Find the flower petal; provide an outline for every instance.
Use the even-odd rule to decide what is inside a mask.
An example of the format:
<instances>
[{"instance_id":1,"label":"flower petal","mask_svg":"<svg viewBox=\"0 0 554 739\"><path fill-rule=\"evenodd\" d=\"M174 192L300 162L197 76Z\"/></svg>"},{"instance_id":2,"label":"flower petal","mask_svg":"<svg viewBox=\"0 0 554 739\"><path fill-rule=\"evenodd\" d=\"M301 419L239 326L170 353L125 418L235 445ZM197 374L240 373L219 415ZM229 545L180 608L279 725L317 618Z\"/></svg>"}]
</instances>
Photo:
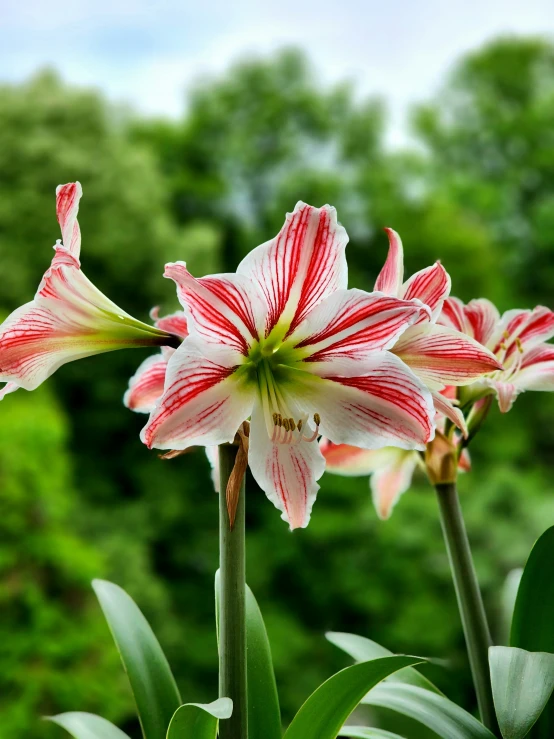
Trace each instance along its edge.
<instances>
[{"instance_id":1,"label":"flower petal","mask_svg":"<svg viewBox=\"0 0 554 739\"><path fill-rule=\"evenodd\" d=\"M82 189L79 181L58 186L56 190L56 208L57 218L61 228L62 234L62 242L65 249L78 260L80 258L81 237L79 225L77 219L80 199L82 195Z\"/></svg>"},{"instance_id":2,"label":"flower petal","mask_svg":"<svg viewBox=\"0 0 554 739\"><path fill-rule=\"evenodd\" d=\"M0 389L0 400L3 400L6 395L14 392L20 388L20 386L12 382L7 382L4 387Z\"/></svg>"},{"instance_id":3,"label":"flower petal","mask_svg":"<svg viewBox=\"0 0 554 739\"><path fill-rule=\"evenodd\" d=\"M504 313L491 342L495 342L494 352L505 346L505 358L509 359L519 351L518 344L522 347L524 351L547 341L554 336L554 312L543 306L538 306L532 310L511 310Z\"/></svg>"},{"instance_id":4,"label":"flower petal","mask_svg":"<svg viewBox=\"0 0 554 739\"><path fill-rule=\"evenodd\" d=\"M390 461L390 450L399 451L391 447L380 449L365 449L345 444L335 444L324 437L319 441L321 450L326 462L326 471L335 474L346 476L365 476L387 465Z\"/></svg>"},{"instance_id":5,"label":"flower petal","mask_svg":"<svg viewBox=\"0 0 554 739\"><path fill-rule=\"evenodd\" d=\"M205 446L205 452L211 468L211 476L215 492L220 493L220 480L219 457L218 446Z\"/></svg>"},{"instance_id":6,"label":"flower petal","mask_svg":"<svg viewBox=\"0 0 554 739\"><path fill-rule=\"evenodd\" d=\"M439 392L432 391L432 395L436 411L450 420L462 431L464 438L467 438L468 434L467 425L463 413L458 407L454 405L452 401Z\"/></svg>"},{"instance_id":7,"label":"flower petal","mask_svg":"<svg viewBox=\"0 0 554 739\"><path fill-rule=\"evenodd\" d=\"M402 494L408 490L411 484L414 471L417 465L417 452L394 449L389 464L378 469L371 475L370 484L374 506L378 516L382 521L389 518L394 507Z\"/></svg>"},{"instance_id":8,"label":"flower petal","mask_svg":"<svg viewBox=\"0 0 554 739\"><path fill-rule=\"evenodd\" d=\"M429 316L427 308L417 301L404 301L377 293L368 293L355 289L339 290L318 304L299 329L291 337L295 343L295 349L304 349L307 355L304 362L327 362L339 357L363 358L367 353L392 347L400 335L423 314ZM304 333L304 338L298 340Z\"/></svg>"},{"instance_id":9,"label":"flower petal","mask_svg":"<svg viewBox=\"0 0 554 739\"><path fill-rule=\"evenodd\" d=\"M465 331L477 341L486 346L491 338L500 319L500 315L496 307L487 299L482 298L470 301L465 307L464 312L466 320L467 330Z\"/></svg>"},{"instance_id":10,"label":"flower petal","mask_svg":"<svg viewBox=\"0 0 554 739\"><path fill-rule=\"evenodd\" d=\"M151 310L150 315L156 326L158 328L180 337L184 339L189 334L187 321L185 313L182 310L159 318L159 308L157 307Z\"/></svg>"},{"instance_id":11,"label":"flower petal","mask_svg":"<svg viewBox=\"0 0 554 739\"><path fill-rule=\"evenodd\" d=\"M420 271L411 276L404 284L399 296L405 300L418 299L430 308L432 313L432 321L435 321L441 312L445 300L449 295L451 287L451 282L450 277L438 260L435 264Z\"/></svg>"},{"instance_id":12,"label":"flower petal","mask_svg":"<svg viewBox=\"0 0 554 739\"><path fill-rule=\"evenodd\" d=\"M294 394L297 402L310 416L317 412L321 418L320 432L336 444L346 444L372 449L393 446L409 449L423 449L425 444L434 437L434 408L431 396L427 388L398 357L388 352L376 352L361 363L357 360L341 359L329 364L329 374L320 376L301 371L294 372L294 379L290 384L289 392ZM364 375L359 376L360 364L363 364Z\"/></svg>"},{"instance_id":13,"label":"flower petal","mask_svg":"<svg viewBox=\"0 0 554 739\"><path fill-rule=\"evenodd\" d=\"M497 381L492 383L492 385L496 391L500 411L504 413L508 412L512 407L515 400L520 391L515 384Z\"/></svg>"},{"instance_id":14,"label":"flower petal","mask_svg":"<svg viewBox=\"0 0 554 739\"><path fill-rule=\"evenodd\" d=\"M219 347L195 340L189 335L168 361L164 393L141 435L141 439L149 448L168 449L185 449L193 445L212 446L233 441L240 424L250 416L254 398L254 388L250 386L245 375L237 372L236 360L237 352L224 346Z\"/></svg>"},{"instance_id":15,"label":"flower petal","mask_svg":"<svg viewBox=\"0 0 554 739\"><path fill-rule=\"evenodd\" d=\"M471 461L470 454L467 448L464 448L461 453L459 457L458 464L458 470L461 472L467 472L471 471Z\"/></svg>"},{"instance_id":16,"label":"flower petal","mask_svg":"<svg viewBox=\"0 0 554 739\"><path fill-rule=\"evenodd\" d=\"M522 390L547 391L554 391L554 344L541 344L524 353L520 370L514 378L514 383Z\"/></svg>"},{"instance_id":17,"label":"flower petal","mask_svg":"<svg viewBox=\"0 0 554 739\"><path fill-rule=\"evenodd\" d=\"M465 307L463 302L459 299L455 297L448 297L443 304L442 310L437 320L438 324L447 326L463 333L468 333L469 329L465 314Z\"/></svg>"},{"instance_id":18,"label":"flower petal","mask_svg":"<svg viewBox=\"0 0 554 739\"><path fill-rule=\"evenodd\" d=\"M386 261L375 283L374 290L391 296L400 297L403 280L404 269L403 250L402 242L397 232L390 228L385 228L389 241L389 249Z\"/></svg>"},{"instance_id":19,"label":"flower petal","mask_svg":"<svg viewBox=\"0 0 554 739\"><path fill-rule=\"evenodd\" d=\"M347 267L344 253L348 238L345 229L338 224L335 209L327 205L319 209L299 202L292 214L288 214L284 226L276 237L250 252L239 265L237 273L251 279L258 285L266 299L269 309L265 326L266 337L280 321L283 333L291 333L320 301L338 289L347 288Z\"/></svg>"},{"instance_id":20,"label":"flower petal","mask_svg":"<svg viewBox=\"0 0 554 739\"><path fill-rule=\"evenodd\" d=\"M157 402L163 394L168 358L165 354L159 353L144 360L130 380L128 389L124 396L124 405L131 410L142 413L150 413L155 407Z\"/></svg>"},{"instance_id":21,"label":"flower petal","mask_svg":"<svg viewBox=\"0 0 554 739\"><path fill-rule=\"evenodd\" d=\"M459 332L445 326L429 324L419 324L410 328L400 337L392 350L430 387L466 384L486 374L502 368L502 366L490 351L473 339Z\"/></svg>"},{"instance_id":22,"label":"flower petal","mask_svg":"<svg viewBox=\"0 0 554 739\"><path fill-rule=\"evenodd\" d=\"M188 331L213 344L227 344L246 356L251 342L258 339L258 330L267 309L257 287L244 276L232 274L213 275L198 279L193 277L187 269L185 262L167 263L164 276L174 280L177 286L178 296L188 318Z\"/></svg>"},{"instance_id":23,"label":"flower petal","mask_svg":"<svg viewBox=\"0 0 554 739\"><path fill-rule=\"evenodd\" d=\"M260 403L256 403L252 414L249 449L249 465L253 475L258 484L264 491L271 502L281 511L283 520L287 521L292 529L306 527L309 522L311 511L319 486L316 482L324 472L325 462L317 443L303 441L296 444L273 443L268 436Z\"/></svg>"}]
</instances>

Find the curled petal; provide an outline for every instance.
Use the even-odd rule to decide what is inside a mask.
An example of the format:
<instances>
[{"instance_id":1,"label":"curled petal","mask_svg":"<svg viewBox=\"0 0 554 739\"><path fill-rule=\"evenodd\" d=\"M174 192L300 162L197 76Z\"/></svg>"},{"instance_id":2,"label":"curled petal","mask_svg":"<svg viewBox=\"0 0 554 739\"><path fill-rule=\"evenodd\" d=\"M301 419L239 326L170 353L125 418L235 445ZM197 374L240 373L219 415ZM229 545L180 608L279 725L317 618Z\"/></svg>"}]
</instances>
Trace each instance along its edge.
<instances>
[{"instance_id":1,"label":"curled petal","mask_svg":"<svg viewBox=\"0 0 554 739\"><path fill-rule=\"evenodd\" d=\"M547 391L554 391L554 344L541 344L524 353L520 370L514 379L515 384L522 390Z\"/></svg>"},{"instance_id":2,"label":"curled petal","mask_svg":"<svg viewBox=\"0 0 554 739\"><path fill-rule=\"evenodd\" d=\"M377 293L368 293L355 289L339 290L321 302L310 314L306 320L293 336L295 343L302 334L306 336L296 343L295 348L306 350L306 362L327 362L342 356L362 359L367 353L392 347L400 335L422 315L429 315L426 307L417 301L404 301Z\"/></svg>"},{"instance_id":3,"label":"curled petal","mask_svg":"<svg viewBox=\"0 0 554 739\"><path fill-rule=\"evenodd\" d=\"M81 239L80 228L77 219L80 199L82 195L82 189L79 181L58 186L56 190L56 208L57 218L61 228L62 236L62 242L65 249L78 260L80 255Z\"/></svg>"},{"instance_id":4,"label":"curled petal","mask_svg":"<svg viewBox=\"0 0 554 739\"><path fill-rule=\"evenodd\" d=\"M385 520L389 518L394 507L403 493L407 491L411 485L413 474L418 463L417 453L398 449L390 448L390 460L388 464L375 471L370 478L370 485L372 492L372 497L376 512L381 520Z\"/></svg>"},{"instance_id":5,"label":"curled petal","mask_svg":"<svg viewBox=\"0 0 554 739\"><path fill-rule=\"evenodd\" d=\"M213 446L233 441L238 428L250 415L254 398L253 391L244 374L237 372L236 352L226 347L216 347L188 336L168 361L164 393L141 434L141 439L149 448L168 449L185 449L191 446Z\"/></svg>"},{"instance_id":6,"label":"curled petal","mask_svg":"<svg viewBox=\"0 0 554 739\"><path fill-rule=\"evenodd\" d=\"M502 368L502 366L490 351L473 339L459 332L441 325L419 324L408 329L395 345L393 351L430 387L467 384L484 375Z\"/></svg>"},{"instance_id":7,"label":"curled petal","mask_svg":"<svg viewBox=\"0 0 554 739\"><path fill-rule=\"evenodd\" d=\"M292 333L318 303L336 290L347 287L347 266L344 252L348 239L345 229L338 224L335 209L327 205L317 209L299 201L292 214L288 214L284 226L275 238L256 248L245 257L237 269L238 274L246 276L258 285L266 299L268 311L265 323L265 333L267 337L279 322L281 334Z\"/></svg>"},{"instance_id":8,"label":"curled petal","mask_svg":"<svg viewBox=\"0 0 554 739\"><path fill-rule=\"evenodd\" d=\"M498 381L493 383L493 386L496 391L500 411L504 413L508 412L512 407L515 400L520 390L512 383Z\"/></svg>"},{"instance_id":9,"label":"curled petal","mask_svg":"<svg viewBox=\"0 0 554 739\"><path fill-rule=\"evenodd\" d=\"M325 462L317 443L303 441L297 444L273 443L267 433L262 410L257 402L252 413L249 452L249 465L253 475L258 484L264 491L271 502L281 511L283 520L287 521L292 529L306 527L309 522L312 507L319 488L317 481L324 472Z\"/></svg>"},{"instance_id":10,"label":"curled petal","mask_svg":"<svg viewBox=\"0 0 554 739\"><path fill-rule=\"evenodd\" d=\"M377 352L363 362L364 376L357 375L361 363L355 360L341 359L330 364L327 375L319 376L300 371L295 373L293 387L297 402L303 405L309 414L318 413L321 419L320 432L335 443L374 449L392 445L408 449L421 449L434 437L434 406L428 389L399 358L388 352Z\"/></svg>"},{"instance_id":11,"label":"curled petal","mask_svg":"<svg viewBox=\"0 0 554 739\"><path fill-rule=\"evenodd\" d=\"M432 390L432 395L436 411L452 421L462 432L465 439L468 435L468 428L463 413L451 400L440 393Z\"/></svg>"},{"instance_id":12,"label":"curled petal","mask_svg":"<svg viewBox=\"0 0 554 739\"><path fill-rule=\"evenodd\" d=\"M178 296L188 318L188 331L195 333L204 340L214 344L225 344L233 347L245 356L252 341L257 340L259 324L263 321L265 310L263 299L255 285L242 275L228 274L214 275L198 279L193 277L187 269L184 262L168 263L165 269L164 276L174 280L177 286Z\"/></svg>"},{"instance_id":13,"label":"curled petal","mask_svg":"<svg viewBox=\"0 0 554 739\"><path fill-rule=\"evenodd\" d=\"M374 290L391 296L400 297L403 280L404 269L403 250L402 242L397 232L390 228L385 228L389 241L389 249L386 261L375 283Z\"/></svg>"},{"instance_id":14,"label":"curled petal","mask_svg":"<svg viewBox=\"0 0 554 739\"><path fill-rule=\"evenodd\" d=\"M435 264L416 273L407 280L402 287L400 297L406 300L414 299L418 299L430 308L432 313L432 321L436 321L442 309L444 301L448 297L451 287L451 281L448 274L440 262L436 262Z\"/></svg>"},{"instance_id":15,"label":"curled petal","mask_svg":"<svg viewBox=\"0 0 554 739\"><path fill-rule=\"evenodd\" d=\"M129 382L129 387L124 396L124 405L131 410L142 413L150 413L163 393L168 359L169 357L161 353L147 358L141 364Z\"/></svg>"},{"instance_id":16,"label":"curled petal","mask_svg":"<svg viewBox=\"0 0 554 739\"><path fill-rule=\"evenodd\" d=\"M3 400L5 396L9 394L14 392L19 389L18 385L12 382L7 382L4 386L4 387L0 389L0 400Z\"/></svg>"}]
</instances>

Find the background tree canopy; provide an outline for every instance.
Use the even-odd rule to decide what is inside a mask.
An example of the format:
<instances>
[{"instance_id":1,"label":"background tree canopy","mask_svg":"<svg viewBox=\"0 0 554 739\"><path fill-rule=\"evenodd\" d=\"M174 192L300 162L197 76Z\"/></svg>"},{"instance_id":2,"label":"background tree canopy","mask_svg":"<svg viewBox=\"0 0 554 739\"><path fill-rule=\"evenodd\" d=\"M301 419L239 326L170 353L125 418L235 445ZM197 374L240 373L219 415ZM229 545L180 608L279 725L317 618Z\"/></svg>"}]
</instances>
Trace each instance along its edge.
<instances>
[{"instance_id":1,"label":"background tree canopy","mask_svg":"<svg viewBox=\"0 0 554 739\"><path fill-rule=\"evenodd\" d=\"M151 305L175 308L174 286L161 278L164 262L185 259L194 274L232 270L247 251L274 235L297 200L336 205L349 234L350 285L370 290L387 248L382 226L394 226L404 238L408 274L440 258L453 277L453 293L465 299L487 295L503 309L552 303L554 275L554 47L541 39L501 39L462 60L438 96L415 110L412 149L391 152L384 144L387 120L384 101L360 99L348 85L322 88L302 53L289 49L270 59L240 63L218 79L200 80L181 121L146 120L108 104L98 93L70 88L49 71L22 85L0 87L0 257L5 268L0 310L4 315L32 297L58 234L54 208L55 185L79 178L85 191L81 209L84 272L103 290L136 317L146 319ZM138 738L131 700L111 640L89 586L92 577L107 577L127 589L146 612L172 663L185 701L210 701L215 696L217 663L212 601L217 555L217 504L205 457L199 452L165 463L141 446L137 435L145 419L126 411L120 402L128 379L146 353L130 352L91 358L64 367L39 391L8 396L0 406L0 711L3 738L56 735L56 728L38 724L40 715L75 709L99 712ZM432 491L422 479L403 499L389 522L379 523L372 508L367 480L325 476L309 529L292 534L250 479L248 502L248 579L260 602L272 642L285 720L318 684L346 661L323 637L325 629L363 633L394 650L449 659L449 668L430 666L433 677L451 697L473 709L463 643ZM460 482L486 601L497 602L506 573L523 562L536 536L554 519L551 475L554 446L553 397L529 393L503 418L495 411L473 454L474 472ZM504 626L501 612L490 613L499 640Z\"/></svg>"}]
</instances>

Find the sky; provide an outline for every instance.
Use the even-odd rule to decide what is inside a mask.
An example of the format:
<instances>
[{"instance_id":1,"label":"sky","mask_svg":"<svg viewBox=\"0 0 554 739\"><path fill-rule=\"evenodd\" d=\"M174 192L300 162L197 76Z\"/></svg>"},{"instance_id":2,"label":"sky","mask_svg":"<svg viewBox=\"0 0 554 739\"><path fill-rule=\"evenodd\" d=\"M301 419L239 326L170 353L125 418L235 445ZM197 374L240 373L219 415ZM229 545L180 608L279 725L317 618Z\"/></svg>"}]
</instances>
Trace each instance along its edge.
<instances>
[{"instance_id":1,"label":"sky","mask_svg":"<svg viewBox=\"0 0 554 739\"><path fill-rule=\"evenodd\" d=\"M194 3L181 0L0 0L0 81L21 81L45 66L56 68L68 82L102 88L112 100L129 103L140 112L176 117L184 111L186 89L201 76L222 73L233 61L246 55L266 55L283 46L299 46L307 52L323 84L347 78L354 81L361 94L383 94L389 102L392 120L392 139L400 142L406 134L405 123L410 104L429 98L437 90L458 56L499 34L529 34L554 35L554 0L342 0L311 2L304 0L202 0Z\"/></svg>"}]
</instances>

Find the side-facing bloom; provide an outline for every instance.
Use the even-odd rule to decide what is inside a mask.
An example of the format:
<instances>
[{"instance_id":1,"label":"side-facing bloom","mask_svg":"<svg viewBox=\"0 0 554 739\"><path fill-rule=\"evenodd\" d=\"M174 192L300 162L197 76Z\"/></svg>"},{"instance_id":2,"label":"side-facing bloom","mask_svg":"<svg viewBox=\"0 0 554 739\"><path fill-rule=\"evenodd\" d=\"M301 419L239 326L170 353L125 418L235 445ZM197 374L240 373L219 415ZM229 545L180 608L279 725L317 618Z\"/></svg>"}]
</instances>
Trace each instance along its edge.
<instances>
[{"instance_id":1,"label":"side-facing bloom","mask_svg":"<svg viewBox=\"0 0 554 739\"><path fill-rule=\"evenodd\" d=\"M77 215L82 192L81 185L77 182L59 186L56 191L56 209L63 240L56 243L54 257L40 284L34 299L16 310L0 325L0 380L7 383L0 393L0 398L20 387L31 391L37 387L62 365L70 361L96 354L129 347L175 345L175 338L165 331L140 322L122 310L95 287L81 271L80 260L81 235Z\"/></svg>"},{"instance_id":2,"label":"side-facing bloom","mask_svg":"<svg viewBox=\"0 0 554 739\"><path fill-rule=\"evenodd\" d=\"M460 411L441 391L447 386L465 385L502 366L494 355L477 340L460 329L436 324L451 289L451 279L440 261L414 274L404 283L404 259L401 239L396 232L388 227L389 249L388 256L375 284L375 290L404 299L418 299L429 308L430 314L422 314L417 322L403 333L391 350L404 361L432 392L436 410L449 418L465 432L464 418Z\"/></svg>"},{"instance_id":3,"label":"side-facing bloom","mask_svg":"<svg viewBox=\"0 0 554 739\"><path fill-rule=\"evenodd\" d=\"M306 526L325 464L316 440L321 433L335 442L373 448L394 445L407 449L422 448L434 435L432 397L425 386L398 356L388 351L408 327L429 311L420 301L347 289L346 232L337 222L335 209L328 206L318 209L299 203L275 238L253 250L240 264L236 273L194 278L182 262L167 265L165 275L175 281L187 318L189 335L168 361L164 393L141 436L149 448L184 449L194 445L213 446L232 441L242 422L251 417L249 464L254 477L293 528Z\"/></svg>"},{"instance_id":4,"label":"side-facing bloom","mask_svg":"<svg viewBox=\"0 0 554 739\"><path fill-rule=\"evenodd\" d=\"M554 311L541 305L531 310L509 310L501 316L495 306L486 299L471 300L466 306L460 299L452 297L445 302L439 323L465 333L489 349L497 358L502 367L499 371L490 373L481 381L473 384L469 390L477 397L488 392L496 394L501 412L506 412L510 410L518 394L526 390L554 391L554 344L545 343L554 336Z\"/></svg>"},{"instance_id":5,"label":"side-facing bloom","mask_svg":"<svg viewBox=\"0 0 554 739\"><path fill-rule=\"evenodd\" d=\"M164 345L158 353L149 357L143 361L129 381L129 386L124 396L124 405L131 410L141 413L149 413L154 409L157 402L163 394L167 364L175 349ZM159 318L159 308L155 307L150 314L156 327L183 339L188 335L188 328L185 314L181 311Z\"/></svg>"}]
</instances>

